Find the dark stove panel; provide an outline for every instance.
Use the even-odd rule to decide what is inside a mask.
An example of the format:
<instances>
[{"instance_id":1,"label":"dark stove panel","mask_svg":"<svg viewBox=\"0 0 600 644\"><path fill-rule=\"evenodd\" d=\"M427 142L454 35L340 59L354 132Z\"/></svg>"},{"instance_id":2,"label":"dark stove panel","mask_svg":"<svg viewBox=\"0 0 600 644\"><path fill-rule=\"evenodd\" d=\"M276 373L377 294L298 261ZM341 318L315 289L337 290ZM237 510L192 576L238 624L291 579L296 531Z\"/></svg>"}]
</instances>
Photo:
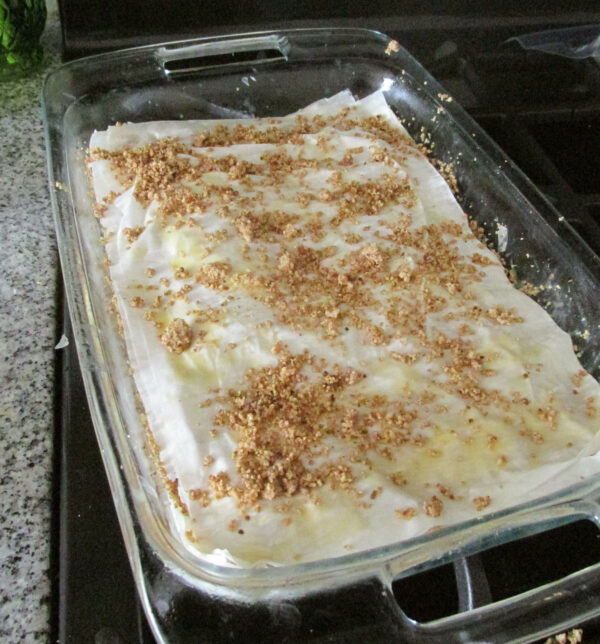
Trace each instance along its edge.
<instances>
[{"instance_id":1,"label":"dark stove panel","mask_svg":"<svg viewBox=\"0 0 600 644\"><path fill-rule=\"evenodd\" d=\"M598 175L598 166L600 162L600 108L597 113L583 118L574 118L559 123L553 122L544 122L531 125L531 131L536 140L539 141L547 156L554 162L562 176L575 192L584 195L600 195L600 179ZM600 96L596 102L600 106Z\"/></svg>"},{"instance_id":2,"label":"dark stove panel","mask_svg":"<svg viewBox=\"0 0 600 644\"><path fill-rule=\"evenodd\" d=\"M139 602L89 412L74 343L71 342L61 355L62 405L55 448L61 453L59 489L60 499L58 607L56 641L66 644L88 642L99 644L124 644L128 643L149 644L154 641ZM64 332L67 337L72 337L68 322Z\"/></svg>"},{"instance_id":3,"label":"dark stove panel","mask_svg":"<svg viewBox=\"0 0 600 644\"><path fill-rule=\"evenodd\" d=\"M298 0L291 2L272 0L202 2L188 0L58 0L61 18L65 57L71 58L113 49L217 34L279 28L316 27L332 24L373 29L400 34L400 39L412 53L416 42L432 53L446 39L463 38L473 45L473 51L482 51L482 47L519 33L533 32L557 25L583 25L598 23L599 9L596 0L578 0L576 10L561 0L504 0L500 3L490 0L474 3L470 0L382 0L368 5L362 0L348 0L344 2L324 2L320 0Z\"/></svg>"}]
</instances>

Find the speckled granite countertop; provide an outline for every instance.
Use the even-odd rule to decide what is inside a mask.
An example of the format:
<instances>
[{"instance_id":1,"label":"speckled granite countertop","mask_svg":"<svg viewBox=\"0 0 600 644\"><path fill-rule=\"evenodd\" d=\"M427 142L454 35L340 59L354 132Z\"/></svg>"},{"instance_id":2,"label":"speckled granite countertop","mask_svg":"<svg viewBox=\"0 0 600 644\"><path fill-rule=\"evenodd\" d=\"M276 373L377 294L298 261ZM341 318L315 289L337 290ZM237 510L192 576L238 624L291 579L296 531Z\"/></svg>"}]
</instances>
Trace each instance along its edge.
<instances>
[{"instance_id":1,"label":"speckled granite countertop","mask_svg":"<svg viewBox=\"0 0 600 644\"><path fill-rule=\"evenodd\" d=\"M50 543L53 446L53 389L56 334L56 295L58 263L47 180L40 95L45 69L28 79L0 84L0 274L0 338L3 361L0 370L1 401L0 406L0 642L47 641L50 636ZM51 51L57 51L58 25L55 6L49 3L49 20L44 40ZM49 57L50 65L58 59L52 52Z\"/></svg>"}]
</instances>

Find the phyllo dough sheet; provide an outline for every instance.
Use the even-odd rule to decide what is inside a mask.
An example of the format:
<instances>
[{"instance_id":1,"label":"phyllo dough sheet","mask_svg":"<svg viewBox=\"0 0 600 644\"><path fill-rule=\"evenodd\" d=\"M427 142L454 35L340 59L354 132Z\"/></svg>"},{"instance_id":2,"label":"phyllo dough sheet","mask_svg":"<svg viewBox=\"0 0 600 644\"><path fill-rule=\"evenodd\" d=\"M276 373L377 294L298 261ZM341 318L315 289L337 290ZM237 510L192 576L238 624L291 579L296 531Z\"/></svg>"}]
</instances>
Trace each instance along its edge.
<instances>
[{"instance_id":1,"label":"phyllo dough sheet","mask_svg":"<svg viewBox=\"0 0 600 644\"><path fill-rule=\"evenodd\" d=\"M88 163L119 316L161 483L167 486L172 502L173 525L189 548L211 560L232 565L288 564L331 557L398 541L547 494L596 471L598 383L580 367L569 338L535 302L512 285L498 256L481 241L443 178L400 123L379 92L357 101L347 91L284 118L212 121L167 121L116 125L91 136Z\"/></svg>"}]
</instances>

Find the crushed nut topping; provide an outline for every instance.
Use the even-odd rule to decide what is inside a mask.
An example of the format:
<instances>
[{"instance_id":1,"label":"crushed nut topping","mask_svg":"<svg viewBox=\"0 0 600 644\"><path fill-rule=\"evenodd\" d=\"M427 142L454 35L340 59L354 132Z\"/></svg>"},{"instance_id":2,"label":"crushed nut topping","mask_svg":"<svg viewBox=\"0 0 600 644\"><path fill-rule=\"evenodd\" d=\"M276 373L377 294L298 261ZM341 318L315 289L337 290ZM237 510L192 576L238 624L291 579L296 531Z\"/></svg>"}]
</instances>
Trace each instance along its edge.
<instances>
[{"instance_id":1,"label":"crushed nut topping","mask_svg":"<svg viewBox=\"0 0 600 644\"><path fill-rule=\"evenodd\" d=\"M191 346L193 334L192 330L185 320L176 317L167 327L165 331L160 337L162 343L171 353L180 354Z\"/></svg>"}]
</instances>

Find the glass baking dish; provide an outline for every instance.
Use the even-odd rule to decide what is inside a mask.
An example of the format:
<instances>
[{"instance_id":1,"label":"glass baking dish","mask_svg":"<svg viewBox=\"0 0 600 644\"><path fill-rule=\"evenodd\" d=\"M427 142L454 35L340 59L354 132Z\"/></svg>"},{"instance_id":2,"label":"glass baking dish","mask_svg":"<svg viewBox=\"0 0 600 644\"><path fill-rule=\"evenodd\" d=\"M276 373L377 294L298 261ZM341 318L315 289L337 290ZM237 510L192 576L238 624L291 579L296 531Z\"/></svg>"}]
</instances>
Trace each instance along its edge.
<instances>
[{"instance_id":1,"label":"glass baking dish","mask_svg":"<svg viewBox=\"0 0 600 644\"><path fill-rule=\"evenodd\" d=\"M600 566L593 566L561 580L510 599L424 625L404 616L390 589L394 579L514 539L583 518L600 525L600 477L594 476L544 498L395 544L332 559L291 566L250 569L223 567L194 557L171 530L167 507L155 484L145 450L145 434L125 353L113 316L107 312L111 298L98 222L94 216L85 167L85 153L91 133L118 122L175 119L205 119L284 115L348 87L358 99L380 88L415 140L426 140L438 162L453 163L461 205L503 256L519 282L541 286L537 298L578 346L583 366L597 379L600 374L600 301L596 298L600 277L600 260L516 167L430 75L400 45L383 34L366 30L325 28L239 35L146 46L67 63L46 78L43 100L50 185L61 262L74 333L92 417L138 590L157 641L244 641L378 638L428 642L475 641L522 641L554 632L600 613Z\"/></svg>"}]
</instances>

